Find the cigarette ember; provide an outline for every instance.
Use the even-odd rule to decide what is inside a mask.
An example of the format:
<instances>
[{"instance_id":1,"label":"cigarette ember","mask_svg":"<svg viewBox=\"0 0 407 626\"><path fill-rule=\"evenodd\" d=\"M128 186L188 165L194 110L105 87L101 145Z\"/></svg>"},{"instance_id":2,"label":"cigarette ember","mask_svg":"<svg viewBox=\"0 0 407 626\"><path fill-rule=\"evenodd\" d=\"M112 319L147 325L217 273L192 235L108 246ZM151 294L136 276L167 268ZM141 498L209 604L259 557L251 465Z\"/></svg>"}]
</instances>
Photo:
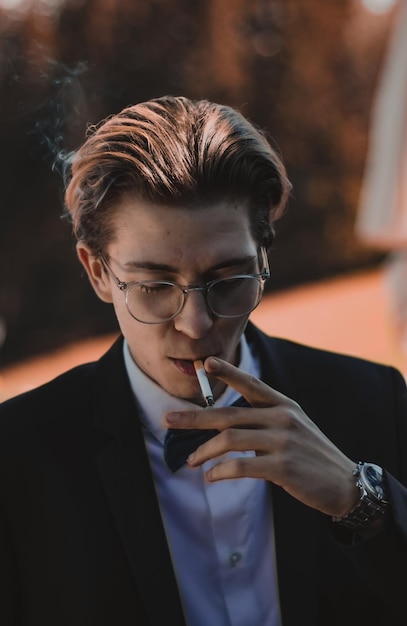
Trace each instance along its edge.
<instances>
[{"instance_id":1,"label":"cigarette ember","mask_svg":"<svg viewBox=\"0 0 407 626\"><path fill-rule=\"evenodd\" d=\"M214 398L205 369L204 368L202 360L199 359L194 361L194 366L196 373L201 389L201 391L207 406L213 406L214 402Z\"/></svg>"}]
</instances>

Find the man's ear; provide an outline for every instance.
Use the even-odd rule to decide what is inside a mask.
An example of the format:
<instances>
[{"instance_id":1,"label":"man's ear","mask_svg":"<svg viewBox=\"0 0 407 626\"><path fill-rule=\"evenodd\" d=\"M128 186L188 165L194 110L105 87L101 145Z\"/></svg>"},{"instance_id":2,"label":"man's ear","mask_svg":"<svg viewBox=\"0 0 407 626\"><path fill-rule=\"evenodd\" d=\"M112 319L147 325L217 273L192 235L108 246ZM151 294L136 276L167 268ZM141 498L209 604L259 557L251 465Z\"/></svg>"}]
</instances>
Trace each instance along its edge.
<instances>
[{"instance_id":1,"label":"man's ear","mask_svg":"<svg viewBox=\"0 0 407 626\"><path fill-rule=\"evenodd\" d=\"M111 282L101 260L82 242L78 242L76 247L78 258L85 269L91 284L96 293L101 300L108 303L112 303Z\"/></svg>"}]
</instances>

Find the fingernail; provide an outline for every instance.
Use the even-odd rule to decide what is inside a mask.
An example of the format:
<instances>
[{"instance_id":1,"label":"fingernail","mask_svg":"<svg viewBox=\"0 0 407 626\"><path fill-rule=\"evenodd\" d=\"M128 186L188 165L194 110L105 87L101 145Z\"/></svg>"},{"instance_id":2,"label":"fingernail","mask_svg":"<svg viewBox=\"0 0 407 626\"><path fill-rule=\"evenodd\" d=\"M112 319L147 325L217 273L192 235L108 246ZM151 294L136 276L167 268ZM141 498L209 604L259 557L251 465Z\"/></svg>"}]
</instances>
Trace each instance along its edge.
<instances>
[{"instance_id":1,"label":"fingernail","mask_svg":"<svg viewBox=\"0 0 407 626\"><path fill-rule=\"evenodd\" d=\"M219 361L214 357L209 357L208 362L208 366L213 370L219 369L220 365Z\"/></svg>"},{"instance_id":2,"label":"fingernail","mask_svg":"<svg viewBox=\"0 0 407 626\"><path fill-rule=\"evenodd\" d=\"M174 413L168 413L165 418L167 422L172 424L178 421L180 417L180 413L176 412L172 412Z\"/></svg>"}]
</instances>

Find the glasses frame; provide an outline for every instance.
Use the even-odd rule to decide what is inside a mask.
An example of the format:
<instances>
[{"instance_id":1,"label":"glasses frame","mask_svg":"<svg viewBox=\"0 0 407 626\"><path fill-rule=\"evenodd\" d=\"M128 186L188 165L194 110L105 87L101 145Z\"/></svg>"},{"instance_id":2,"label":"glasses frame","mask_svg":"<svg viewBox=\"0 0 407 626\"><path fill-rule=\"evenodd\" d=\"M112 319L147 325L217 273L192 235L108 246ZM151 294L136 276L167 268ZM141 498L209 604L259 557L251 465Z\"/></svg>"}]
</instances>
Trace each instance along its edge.
<instances>
[{"instance_id":1,"label":"glasses frame","mask_svg":"<svg viewBox=\"0 0 407 626\"><path fill-rule=\"evenodd\" d=\"M257 307L260 302L266 281L270 278L270 272L268 259L266 250L263 246L259 246L258 255L261 259L263 270L258 273L237 274L222 278L212 280L197 286L189 285L183 285L170 281L155 280L147 281L133 281L127 282L120 280L111 268L103 253L98 254L104 267L113 279L118 288L124 293L126 307L132 318L141 323L148 324L157 324L169 322L179 315L184 308L189 292L194 291L199 291L203 292L207 308L216 317L230 319L242 317L249 314ZM183 295L183 299L179 308L172 316L164 320L149 322L137 318L131 311L128 304L128 295L132 288L137 285L147 285L156 283L177 287ZM245 313L236 315L229 315L219 314L213 311L212 307L208 300L208 292L211 287L220 282L238 278L254 278L258 280L261 286L261 294L255 306Z\"/></svg>"}]
</instances>

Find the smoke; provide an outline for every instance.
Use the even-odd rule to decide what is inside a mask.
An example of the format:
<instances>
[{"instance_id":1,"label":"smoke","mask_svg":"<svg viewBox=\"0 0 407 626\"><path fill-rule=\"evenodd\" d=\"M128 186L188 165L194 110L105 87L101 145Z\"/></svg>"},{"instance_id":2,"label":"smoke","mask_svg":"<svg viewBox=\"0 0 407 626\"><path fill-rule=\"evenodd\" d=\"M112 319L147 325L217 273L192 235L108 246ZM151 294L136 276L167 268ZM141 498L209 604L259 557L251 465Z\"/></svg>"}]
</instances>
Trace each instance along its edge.
<instances>
[{"instance_id":1,"label":"smoke","mask_svg":"<svg viewBox=\"0 0 407 626\"><path fill-rule=\"evenodd\" d=\"M80 62L74 67L70 67L55 60L48 60L46 67L42 67L39 77L40 82L45 86L46 97L40 102L36 108L32 133L36 136L38 144L42 150L43 156L50 165L52 170L60 174L65 183L67 175L74 154L74 149L79 141L83 136L86 124L87 98L81 80L88 68L86 62Z\"/></svg>"}]
</instances>

